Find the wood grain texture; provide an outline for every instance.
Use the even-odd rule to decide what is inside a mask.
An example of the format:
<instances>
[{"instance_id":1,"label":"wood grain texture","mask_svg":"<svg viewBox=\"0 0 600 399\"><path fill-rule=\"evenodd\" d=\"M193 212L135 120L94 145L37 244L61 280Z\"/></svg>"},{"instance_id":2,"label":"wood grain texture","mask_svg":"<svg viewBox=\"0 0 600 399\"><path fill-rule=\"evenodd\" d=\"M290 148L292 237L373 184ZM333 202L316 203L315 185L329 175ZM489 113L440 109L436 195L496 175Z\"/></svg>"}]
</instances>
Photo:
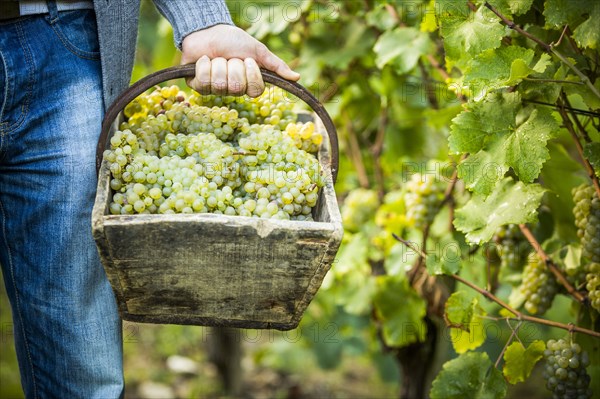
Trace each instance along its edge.
<instances>
[{"instance_id":1,"label":"wood grain texture","mask_svg":"<svg viewBox=\"0 0 600 399\"><path fill-rule=\"evenodd\" d=\"M285 221L210 214L132 215L108 215L110 173L106 162L102 163L93 215L93 232L105 270L115 293L121 317L126 320L141 322L260 328L290 329L296 327L331 266L341 242L343 231L329 166L328 147L325 143L318 154L326 179L326 185L320 190L318 203L314 210L315 222ZM325 130L317 122L317 128L326 136Z\"/></svg>"}]
</instances>

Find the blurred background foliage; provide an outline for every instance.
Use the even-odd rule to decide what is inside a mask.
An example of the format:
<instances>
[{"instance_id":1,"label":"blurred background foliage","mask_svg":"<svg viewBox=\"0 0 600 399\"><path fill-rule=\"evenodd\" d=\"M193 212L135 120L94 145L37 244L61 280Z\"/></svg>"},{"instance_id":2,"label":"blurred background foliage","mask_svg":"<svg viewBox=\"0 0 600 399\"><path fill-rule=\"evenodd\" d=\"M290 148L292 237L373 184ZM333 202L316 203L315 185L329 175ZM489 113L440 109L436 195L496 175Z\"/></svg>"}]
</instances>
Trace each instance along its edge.
<instances>
[{"instance_id":1,"label":"blurred background foliage","mask_svg":"<svg viewBox=\"0 0 600 399\"><path fill-rule=\"evenodd\" d=\"M378 274L400 274L415 258L406 259L399 245L387 245L382 253L368 244L370 231L376 223L374 212L366 216L362 230L348 234L335 263L297 330L286 332L244 330L222 331L190 326L164 326L124 323L125 372L128 398L213 398L231 396L253 398L398 398L403 381L398 360L403 346L407 346L418 332L399 330L391 345L382 336L382 321L374 315L378 312L403 312L400 320L419 320L417 313L424 307L401 280L376 279ZM447 77L438 69L424 66L423 58L441 55L440 42L422 38L437 29L434 20L420 12L431 3L425 0L405 1L288 0L262 1L227 0L234 22L261 40L302 75L300 83L307 87L320 99L335 120L340 138L340 171L336 188L341 205L348 192L363 187L382 195L402 185L402 165L422 165L433 158L449 163L447 142L450 122L463 108L456 94L448 90ZM151 1L142 0L138 45L132 82L152 72L180 63L180 53L173 47L172 28L156 11ZM2 334L0 361L0 397L21 397L12 339L9 307L4 295L0 303ZM222 376L228 372L220 369L214 353L215 336L230 334L229 344L240 347L241 386L233 387ZM495 360L511 334L511 328L502 324L484 321L482 327L486 333L493 332L482 348ZM431 363L429 382L446 360L456 356L447 329L437 335L436 350L431 359L422 359ZM510 387L508 397L546 398L540 370L536 369L526 383ZM524 342L563 336L562 332L534 325L520 330L519 335ZM569 322L573 316L569 300L559 299L547 315L550 319ZM461 275L483 285L483 259L478 259ZM447 215L442 215L433 229L442 230L447 224ZM409 229L407 238L418 242L421 232ZM491 314L498 307L481 300L480 304ZM379 284L388 284L395 289L381 290ZM385 265L373 261L385 258Z\"/></svg>"}]
</instances>

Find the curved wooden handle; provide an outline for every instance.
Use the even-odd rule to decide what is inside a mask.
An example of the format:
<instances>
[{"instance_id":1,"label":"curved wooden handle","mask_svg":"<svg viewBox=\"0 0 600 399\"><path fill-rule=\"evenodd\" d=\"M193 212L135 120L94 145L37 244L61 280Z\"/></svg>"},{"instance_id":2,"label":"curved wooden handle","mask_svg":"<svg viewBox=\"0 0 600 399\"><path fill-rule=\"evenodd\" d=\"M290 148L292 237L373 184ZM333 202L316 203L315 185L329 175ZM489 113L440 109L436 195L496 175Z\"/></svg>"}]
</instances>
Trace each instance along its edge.
<instances>
[{"instance_id":1,"label":"curved wooden handle","mask_svg":"<svg viewBox=\"0 0 600 399\"><path fill-rule=\"evenodd\" d=\"M110 128L120 112L135 98L157 84L173 79L195 76L195 64L188 64L160 70L141 79L131 86L116 99L107 111L104 117L96 154L96 168L98 173L101 165L104 150L108 147ZM334 184L337 178L339 163L339 152L337 132L332 120L322 104L306 88L295 82L289 81L270 71L261 70L264 82L272 84L299 98L311 107L324 124L328 134L331 151L331 170Z\"/></svg>"}]
</instances>

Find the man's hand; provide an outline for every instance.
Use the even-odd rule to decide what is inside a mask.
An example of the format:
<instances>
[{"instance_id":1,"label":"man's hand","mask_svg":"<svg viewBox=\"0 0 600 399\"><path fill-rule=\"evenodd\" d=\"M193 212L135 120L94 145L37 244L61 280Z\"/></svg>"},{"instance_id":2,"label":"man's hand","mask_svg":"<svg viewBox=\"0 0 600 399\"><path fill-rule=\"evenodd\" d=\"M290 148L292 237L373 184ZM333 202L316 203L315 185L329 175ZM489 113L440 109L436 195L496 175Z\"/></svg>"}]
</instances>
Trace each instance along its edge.
<instances>
[{"instance_id":1,"label":"man's hand","mask_svg":"<svg viewBox=\"0 0 600 399\"><path fill-rule=\"evenodd\" d=\"M259 67L270 70L289 80L297 81L300 75L290 69L288 65L273 53L263 44L238 27L227 25L216 25L203 30L194 32L185 37L182 43L182 64L196 63L196 76L188 81L188 85L202 94L239 95L247 94L251 97L258 97L264 90L264 84Z\"/></svg>"}]
</instances>

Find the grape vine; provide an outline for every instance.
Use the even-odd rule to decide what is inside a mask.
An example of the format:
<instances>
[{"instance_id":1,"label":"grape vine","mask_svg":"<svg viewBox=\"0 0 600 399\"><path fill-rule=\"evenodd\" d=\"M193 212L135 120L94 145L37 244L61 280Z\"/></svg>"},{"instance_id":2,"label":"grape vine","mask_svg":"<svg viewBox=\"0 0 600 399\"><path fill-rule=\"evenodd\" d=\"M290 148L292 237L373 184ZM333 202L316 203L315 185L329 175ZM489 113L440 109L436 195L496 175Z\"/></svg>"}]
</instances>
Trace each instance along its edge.
<instances>
[{"instance_id":1,"label":"grape vine","mask_svg":"<svg viewBox=\"0 0 600 399\"><path fill-rule=\"evenodd\" d=\"M307 2L294 19L276 18L267 25L249 24L250 31L288 54L303 75L301 83L314 88L334 118L340 132L342 155L337 191L340 195L346 232L339 259L316 299L318 310L308 311L309 320L329 320L339 316L327 303L335 303L345 317L372 321L359 331L369 336L365 351L374 358L381 355L377 347L392 355L402 373L401 398L447 397L450 384L459 397L479 397L473 387L482 387L490 398L505 397L515 384L526 382L534 367L552 367L554 375L547 374L548 384L559 397L569 397L576 389L582 398L600 392L598 341L600 335L599 216L600 127L599 4L582 1L536 0L447 1L427 0L412 2ZM437 366L430 360L414 363L414 358L426 359L446 330L464 337L450 342L457 356L447 361L431 382L424 376ZM509 330L497 359L488 358L484 326L492 325ZM537 331L534 343L523 339L523 325L548 327ZM552 353L560 346L561 355L544 354L545 342ZM590 353L586 377L584 352ZM558 341L567 330L569 340ZM405 334L408 324L416 333Z\"/></svg>"}]
</instances>

